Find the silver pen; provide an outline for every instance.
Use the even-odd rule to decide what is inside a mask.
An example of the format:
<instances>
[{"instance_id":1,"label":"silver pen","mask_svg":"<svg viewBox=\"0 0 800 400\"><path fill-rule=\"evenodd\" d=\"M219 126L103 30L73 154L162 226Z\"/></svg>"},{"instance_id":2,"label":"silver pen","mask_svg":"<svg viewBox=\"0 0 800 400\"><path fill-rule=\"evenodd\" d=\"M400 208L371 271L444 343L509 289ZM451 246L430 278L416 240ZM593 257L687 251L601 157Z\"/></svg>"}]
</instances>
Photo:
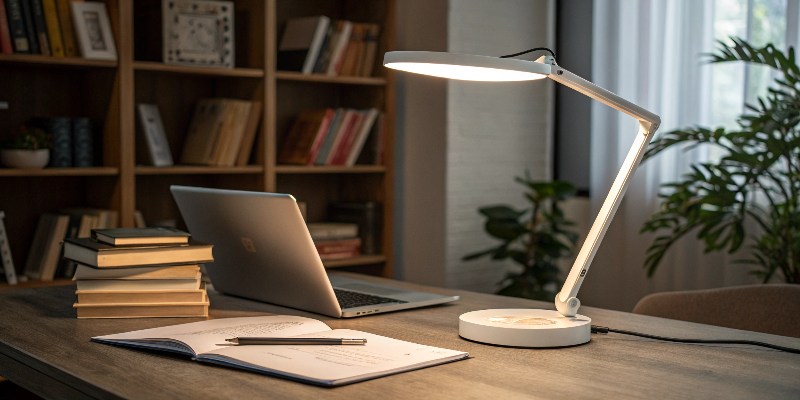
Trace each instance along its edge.
<instances>
[{"instance_id":1,"label":"silver pen","mask_svg":"<svg viewBox=\"0 0 800 400\"><path fill-rule=\"evenodd\" d=\"M260 337L237 337L230 339L226 339L226 341L239 345L366 345L367 339L333 338L282 338Z\"/></svg>"}]
</instances>

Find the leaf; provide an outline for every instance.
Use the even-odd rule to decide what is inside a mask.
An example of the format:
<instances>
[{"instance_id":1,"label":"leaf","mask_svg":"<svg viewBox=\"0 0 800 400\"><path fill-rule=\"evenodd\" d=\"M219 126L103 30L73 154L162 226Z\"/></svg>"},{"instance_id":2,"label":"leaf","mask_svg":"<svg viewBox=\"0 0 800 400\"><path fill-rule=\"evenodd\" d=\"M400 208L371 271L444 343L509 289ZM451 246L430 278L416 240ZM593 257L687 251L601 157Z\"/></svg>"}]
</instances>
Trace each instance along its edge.
<instances>
[{"instance_id":1,"label":"leaf","mask_svg":"<svg viewBox=\"0 0 800 400\"><path fill-rule=\"evenodd\" d=\"M501 219L490 219L486 221L485 226L487 233L496 238L508 241L516 239L522 234L526 232L525 227L515 220Z\"/></svg>"},{"instance_id":2,"label":"leaf","mask_svg":"<svg viewBox=\"0 0 800 400\"><path fill-rule=\"evenodd\" d=\"M529 210L517 211L509 206L501 205L496 206L484 207L479 209L479 212L489 218L496 219L504 219L515 220L525 214Z\"/></svg>"}]
</instances>

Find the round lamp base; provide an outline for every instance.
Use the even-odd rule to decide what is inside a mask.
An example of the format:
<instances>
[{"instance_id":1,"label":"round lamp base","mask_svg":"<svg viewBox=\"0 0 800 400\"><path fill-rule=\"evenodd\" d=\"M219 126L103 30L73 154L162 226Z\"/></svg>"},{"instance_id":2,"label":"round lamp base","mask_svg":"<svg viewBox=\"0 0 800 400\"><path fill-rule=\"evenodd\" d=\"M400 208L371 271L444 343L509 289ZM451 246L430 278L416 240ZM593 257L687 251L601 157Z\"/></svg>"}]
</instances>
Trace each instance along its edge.
<instances>
[{"instance_id":1,"label":"round lamp base","mask_svg":"<svg viewBox=\"0 0 800 400\"><path fill-rule=\"evenodd\" d=\"M546 347L561 347L579 345L590 341L591 329L591 319L585 316L565 317L556 311L536 309L492 309L469 312L459 316L459 335L463 338L483 343L506 346L539 348Z\"/></svg>"}]
</instances>

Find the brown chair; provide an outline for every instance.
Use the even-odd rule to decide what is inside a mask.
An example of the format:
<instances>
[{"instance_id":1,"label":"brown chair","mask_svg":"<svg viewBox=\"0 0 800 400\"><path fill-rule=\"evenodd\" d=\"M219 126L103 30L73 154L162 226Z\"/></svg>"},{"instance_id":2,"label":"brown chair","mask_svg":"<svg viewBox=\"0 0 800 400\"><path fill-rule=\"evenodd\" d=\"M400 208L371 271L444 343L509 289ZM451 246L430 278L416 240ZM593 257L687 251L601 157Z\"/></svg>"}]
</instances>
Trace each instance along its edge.
<instances>
[{"instance_id":1,"label":"brown chair","mask_svg":"<svg viewBox=\"0 0 800 400\"><path fill-rule=\"evenodd\" d=\"M634 308L633 313L739 329L800 338L800 284L765 284L704 290L668 292L651 294L640 300Z\"/></svg>"}]
</instances>

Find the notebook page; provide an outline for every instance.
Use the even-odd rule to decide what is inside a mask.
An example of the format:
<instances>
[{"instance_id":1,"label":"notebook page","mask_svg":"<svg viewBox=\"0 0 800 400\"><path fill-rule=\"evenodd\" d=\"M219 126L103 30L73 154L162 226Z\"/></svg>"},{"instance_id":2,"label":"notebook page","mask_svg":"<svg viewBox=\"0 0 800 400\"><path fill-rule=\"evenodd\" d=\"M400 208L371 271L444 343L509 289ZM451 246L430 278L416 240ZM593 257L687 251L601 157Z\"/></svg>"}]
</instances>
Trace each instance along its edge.
<instances>
[{"instance_id":1,"label":"notebook page","mask_svg":"<svg viewBox=\"0 0 800 400\"><path fill-rule=\"evenodd\" d=\"M468 357L468 353L417 344L353 330L339 329L303 335L297 337L366 338L368 343L364 346L352 345L261 345L232 346L215 350L204 354L198 354L197 359L201 361L217 362L253 370L281 375L328 385L348 383L411 370Z\"/></svg>"},{"instance_id":2,"label":"notebook page","mask_svg":"<svg viewBox=\"0 0 800 400\"><path fill-rule=\"evenodd\" d=\"M226 343L225 339L241 336L276 337L287 337L319 332L331 331L329 327L320 321L313 319L295 316L265 316L261 317L249 317L217 319L130 332L96 337L92 338L93 341L118 344L124 344L168 350L178 350L179 346L169 342L179 342L188 346L197 354L217 349Z\"/></svg>"}]
</instances>

